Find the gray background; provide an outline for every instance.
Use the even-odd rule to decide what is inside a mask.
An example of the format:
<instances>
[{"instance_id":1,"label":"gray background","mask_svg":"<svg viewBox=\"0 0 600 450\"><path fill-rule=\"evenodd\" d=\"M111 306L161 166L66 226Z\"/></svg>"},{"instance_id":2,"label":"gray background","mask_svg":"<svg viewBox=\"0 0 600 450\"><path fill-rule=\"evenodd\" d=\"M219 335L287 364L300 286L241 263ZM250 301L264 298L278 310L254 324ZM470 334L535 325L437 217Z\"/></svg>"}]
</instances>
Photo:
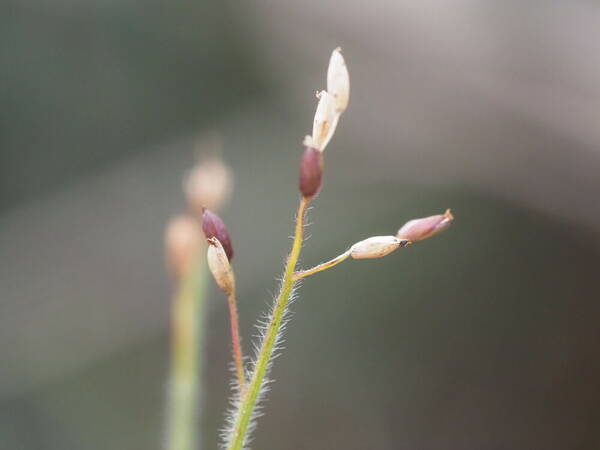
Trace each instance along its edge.
<instances>
[{"instance_id":1,"label":"gray background","mask_svg":"<svg viewBox=\"0 0 600 450\"><path fill-rule=\"evenodd\" d=\"M249 348L255 320L269 305L289 246L297 197L296 184L302 137L310 130L316 89L323 88L330 50L341 44L351 71L351 103L328 150L324 190L310 213L309 239L301 260L306 267L321 262L365 236L393 233L405 220L453 208L457 222L449 232L376 261L353 261L304 282L286 337L285 352L275 365L273 384L253 449L594 449L599 447L600 389L598 274L600 250L600 123L600 8L592 2L470 1L281 2L123 1L4 1L0 28L0 449L159 449L162 445L163 406L167 372L170 284L163 268L163 229L168 218L184 208L180 179L206 136L220 135L225 159L234 170L236 187L232 201L222 213L234 237L244 345ZM201 425L203 448L215 448L229 392L227 311L222 296L212 288L207 323Z\"/></svg>"}]
</instances>

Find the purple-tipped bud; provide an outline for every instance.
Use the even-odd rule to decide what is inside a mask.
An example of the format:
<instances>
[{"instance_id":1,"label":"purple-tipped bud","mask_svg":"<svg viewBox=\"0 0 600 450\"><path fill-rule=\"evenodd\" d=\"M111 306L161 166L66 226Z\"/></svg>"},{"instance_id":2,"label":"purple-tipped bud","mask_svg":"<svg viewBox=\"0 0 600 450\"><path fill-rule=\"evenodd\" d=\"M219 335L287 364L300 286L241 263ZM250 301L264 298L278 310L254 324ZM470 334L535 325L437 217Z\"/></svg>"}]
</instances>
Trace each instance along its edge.
<instances>
[{"instance_id":1,"label":"purple-tipped bud","mask_svg":"<svg viewBox=\"0 0 600 450\"><path fill-rule=\"evenodd\" d=\"M214 213L205 208L202 217L202 228L206 238L208 239L217 238L222 245L230 262L233 259L234 253L229 233L223 221Z\"/></svg>"},{"instance_id":2,"label":"purple-tipped bud","mask_svg":"<svg viewBox=\"0 0 600 450\"><path fill-rule=\"evenodd\" d=\"M323 159L322 152L312 147L307 147L303 155L301 162L299 184L300 191L305 198L309 198L317 195L321 187L323 171Z\"/></svg>"},{"instance_id":3,"label":"purple-tipped bud","mask_svg":"<svg viewBox=\"0 0 600 450\"><path fill-rule=\"evenodd\" d=\"M448 228L453 222L454 218L449 209L443 214L435 215L423 218L415 219L409 221L398 230L397 237L401 239L406 239L412 242L423 240Z\"/></svg>"}]
</instances>

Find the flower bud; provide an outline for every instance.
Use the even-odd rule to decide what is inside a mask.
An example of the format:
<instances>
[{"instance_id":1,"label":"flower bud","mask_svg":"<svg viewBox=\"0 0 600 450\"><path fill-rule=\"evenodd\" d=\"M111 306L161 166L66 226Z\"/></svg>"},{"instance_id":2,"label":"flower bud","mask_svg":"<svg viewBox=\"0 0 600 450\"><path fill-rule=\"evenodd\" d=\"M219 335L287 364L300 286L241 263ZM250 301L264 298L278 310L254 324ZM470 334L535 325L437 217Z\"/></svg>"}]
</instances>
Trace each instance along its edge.
<instances>
[{"instance_id":1,"label":"flower bud","mask_svg":"<svg viewBox=\"0 0 600 450\"><path fill-rule=\"evenodd\" d=\"M234 292L235 286L235 279L234 274L224 248L221 243L217 238L213 237L208 239L209 246L207 252L207 258L208 266L218 286L228 295Z\"/></svg>"},{"instance_id":2,"label":"flower bud","mask_svg":"<svg viewBox=\"0 0 600 450\"><path fill-rule=\"evenodd\" d=\"M230 262L233 259L234 253L229 233L223 221L214 213L208 209L204 209L202 216L202 229L207 239L216 238L219 240L223 247Z\"/></svg>"},{"instance_id":3,"label":"flower bud","mask_svg":"<svg viewBox=\"0 0 600 450\"><path fill-rule=\"evenodd\" d=\"M165 233L165 245L167 266L170 272L177 278L183 278L191 269L200 250L202 239L199 224L194 218L186 215L180 215L170 220Z\"/></svg>"},{"instance_id":4,"label":"flower bud","mask_svg":"<svg viewBox=\"0 0 600 450\"><path fill-rule=\"evenodd\" d=\"M329 64L327 76L327 91L334 97L336 105L336 111L339 115L346 110L348 104L350 89L349 76L345 61L339 47L332 52Z\"/></svg>"},{"instance_id":5,"label":"flower bud","mask_svg":"<svg viewBox=\"0 0 600 450\"><path fill-rule=\"evenodd\" d=\"M323 157L321 152L312 147L307 147L303 155L301 162L300 170L299 187L302 194L305 198L310 198L318 194L321 186L323 171Z\"/></svg>"},{"instance_id":6,"label":"flower bud","mask_svg":"<svg viewBox=\"0 0 600 450\"><path fill-rule=\"evenodd\" d=\"M417 219L410 220L398 230L397 237L401 239L406 239L412 242L423 240L448 228L453 222L454 218L449 208L445 213Z\"/></svg>"},{"instance_id":7,"label":"flower bud","mask_svg":"<svg viewBox=\"0 0 600 450\"><path fill-rule=\"evenodd\" d=\"M323 151L333 135L338 121L339 115L336 111L336 102L332 95L325 91L322 91L316 94L319 101L315 114L313 123L312 144L311 146L320 151Z\"/></svg>"},{"instance_id":8,"label":"flower bud","mask_svg":"<svg viewBox=\"0 0 600 450\"><path fill-rule=\"evenodd\" d=\"M214 210L218 208L229 199L232 189L232 178L230 169L219 159L215 157L204 161L192 168L184 180L184 190L190 210L197 214L200 218L205 207Z\"/></svg>"},{"instance_id":9,"label":"flower bud","mask_svg":"<svg viewBox=\"0 0 600 450\"><path fill-rule=\"evenodd\" d=\"M396 250L397 248L402 247L408 244L407 239L400 239L394 236L376 236L364 240L354 244L350 250L350 256L355 259L363 259L380 258L385 256Z\"/></svg>"}]
</instances>

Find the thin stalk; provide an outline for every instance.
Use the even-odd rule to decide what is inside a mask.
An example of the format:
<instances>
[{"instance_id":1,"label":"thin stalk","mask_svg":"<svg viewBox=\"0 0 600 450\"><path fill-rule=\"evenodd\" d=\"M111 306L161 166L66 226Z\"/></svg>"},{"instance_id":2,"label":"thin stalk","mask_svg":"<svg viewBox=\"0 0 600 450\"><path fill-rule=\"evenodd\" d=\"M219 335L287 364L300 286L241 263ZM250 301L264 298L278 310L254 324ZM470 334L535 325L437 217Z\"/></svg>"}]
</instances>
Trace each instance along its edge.
<instances>
[{"instance_id":1,"label":"thin stalk","mask_svg":"<svg viewBox=\"0 0 600 450\"><path fill-rule=\"evenodd\" d=\"M299 280L303 278L314 274L328 269L346 260L350 255L352 251L349 250L327 262L318 265L310 269L294 272L294 280Z\"/></svg>"},{"instance_id":2,"label":"thin stalk","mask_svg":"<svg viewBox=\"0 0 600 450\"><path fill-rule=\"evenodd\" d=\"M303 197L300 202L296 219L295 232L292 248L286 264L280 292L275 302L274 309L265 333L246 394L242 397L238 408L236 412L234 426L228 448L230 450L241 450L246 440L254 409L272 357L276 340L281 328L287 305L291 296L295 282L294 275L295 268L300 254L303 239L304 223L304 218L310 199Z\"/></svg>"},{"instance_id":3,"label":"thin stalk","mask_svg":"<svg viewBox=\"0 0 600 450\"><path fill-rule=\"evenodd\" d=\"M231 328L232 348L233 358L235 363L237 376L239 385L240 395L245 394L246 384L244 366L243 361L239 328L239 322L236 301L235 289L228 297Z\"/></svg>"},{"instance_id":4,"label":"thin stalk","mask_svg":"<svg viewBox=\"0 0 600 450\"><path fill-rule=\"evenodd\" d=\"M200 371L202 340L201 324L203 323L206 280L206 267L199 253L197 260L188 274L181 279L172 303L171 320L171 369L168 396L168 411L166 437L166 450L195 450L197 446L197 425L198 410L196 406L199 394Z\"/></svg>"}]
</instances>

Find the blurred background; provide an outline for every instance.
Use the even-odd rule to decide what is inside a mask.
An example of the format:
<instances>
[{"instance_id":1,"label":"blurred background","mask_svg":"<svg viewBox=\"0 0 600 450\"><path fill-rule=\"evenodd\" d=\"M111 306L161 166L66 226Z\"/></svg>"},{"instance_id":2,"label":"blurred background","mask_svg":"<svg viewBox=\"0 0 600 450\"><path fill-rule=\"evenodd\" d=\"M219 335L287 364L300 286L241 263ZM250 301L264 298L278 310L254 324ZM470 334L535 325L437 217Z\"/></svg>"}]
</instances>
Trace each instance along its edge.
<instances>
[{"instance_id":1,"label":"blurred background","mask_svg":"<svg viewBox=\"0 0 600 450\"><path fill-rule=\"evenodd\" d=\"M168 328L171 285L164 269L163 234L167 219L185 208L180 179L193 162L203 136L219 134L223 158L235 171L235 196L222 212L235 244L242 330L248 350L255 320L270 304L290 241L297 198L297 176L303 136L310 131L315 105L314 90L324 88L330 50L341 45L349 67L352 90L350 105L328 150L324 189L310 214L309 238L302 259L304 267L315 265L366 236L392 233L407 220L452 208L457 220L449 232L376 261L352 261L305 281L286 336L286 351L274 367L272 389L252 447L262 449L600 449L599 261L600 257L600 5L589 1L349 1L140 1L4 0L0 20L0 446L1 450L161 449L163 438L164 401L168 367ZM207 324L201 424L203 448L216 448L229 393L227 308L223 296L211 287Z\"/></svg>"}]
</instances>

